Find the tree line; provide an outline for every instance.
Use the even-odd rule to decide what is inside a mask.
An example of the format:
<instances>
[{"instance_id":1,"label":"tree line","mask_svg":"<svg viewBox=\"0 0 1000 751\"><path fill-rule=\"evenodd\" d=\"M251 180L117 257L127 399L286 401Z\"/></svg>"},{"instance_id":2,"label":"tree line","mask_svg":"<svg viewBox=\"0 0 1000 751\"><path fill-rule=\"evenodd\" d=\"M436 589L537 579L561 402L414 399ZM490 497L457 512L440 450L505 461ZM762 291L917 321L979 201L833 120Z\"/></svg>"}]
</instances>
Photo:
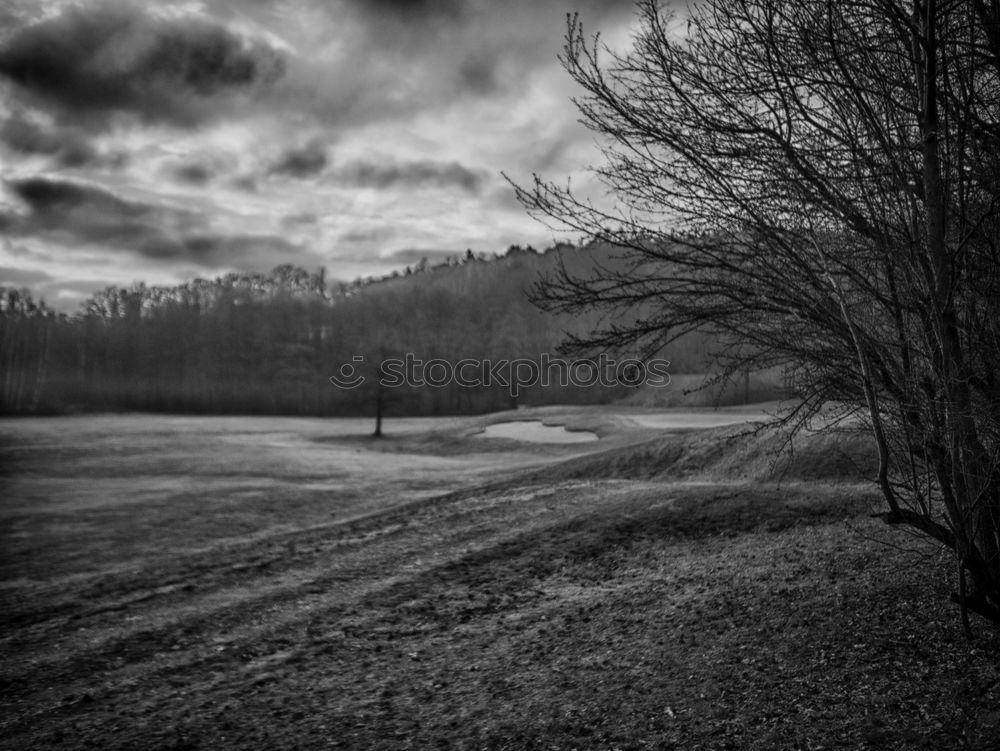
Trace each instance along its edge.
<instances>
[{"instance_id":1,"label":"tree line","mask_svg":"<svg viewBox=\"0 0 1000 751\"><path fill-rule=\"evenodd\" d=\"M496 382L475 386L452 383L379 389L378 365L387 359L462 361L541 360L543 354L555 358L565 336L597 325L597 314L562 318L544 314L529 301L526 291L544 274L565 263L581 266L609 261L607 248L560 245L543 252L512 246L505 254L483 259L472 254L434 266L426 263L386 277L345 283L327 280L325 273L282 264L268 273L231 273L211 280L199 279L174 286L133 285L107 288L91 296L76 315L59 314L21 289L5 288L0 303L0 355L3 368L0 403L5 414L36 414L99 410L243 414L370 415L379 402L393 414L424 415L486 412L521 404L602 402L628 395L629 386L561 386L554 377L549 387L527 386L513 397L510 388ZM710 341L694 334L671 351L673 372L703 372L709 359ZM330 383L346 364L366 381L351 390Z\"/></svg>"}]
</instances>

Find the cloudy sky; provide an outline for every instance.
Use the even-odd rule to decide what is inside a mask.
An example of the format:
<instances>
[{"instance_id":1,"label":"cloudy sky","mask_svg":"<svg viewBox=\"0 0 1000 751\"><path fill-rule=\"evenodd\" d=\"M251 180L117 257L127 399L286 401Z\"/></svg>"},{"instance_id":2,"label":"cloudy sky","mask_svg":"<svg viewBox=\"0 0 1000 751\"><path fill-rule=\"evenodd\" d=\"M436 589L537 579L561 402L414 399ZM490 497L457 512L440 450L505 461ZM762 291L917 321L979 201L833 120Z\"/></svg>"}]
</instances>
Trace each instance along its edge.
<instances>
[{"instance_id":1,"label":"cloudy sky","mask_svg":"<svg viewBox=\"0 0 1000 751\"><path fill-rule=\"evenodd\" d=\"M512 244L551 245L552 233L526 216L500 172L524 182L534 171L587 188L586 165L600 161L591 134L579 124L569 97L578 92L557 61L568 12L579 11L588 30L601 31L612 46L625 47L636 15L631 0L139 0L3 0L0 19L0 283L26 286L57 308L74 311L86 295L109 284L171 283L238 270L266 270L283 263L326 268L330 277L348 280L451 254L500 251Z\"/></svg>"}]
</instances>

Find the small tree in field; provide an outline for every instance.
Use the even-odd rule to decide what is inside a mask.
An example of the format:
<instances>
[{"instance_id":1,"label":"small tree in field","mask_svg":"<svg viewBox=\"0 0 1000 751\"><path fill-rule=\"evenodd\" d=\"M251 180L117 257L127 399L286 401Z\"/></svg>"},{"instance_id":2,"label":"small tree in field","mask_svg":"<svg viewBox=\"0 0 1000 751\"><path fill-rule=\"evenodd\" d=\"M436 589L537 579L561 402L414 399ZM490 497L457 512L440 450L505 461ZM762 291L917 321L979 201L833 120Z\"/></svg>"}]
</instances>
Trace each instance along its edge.
<instances>
[{"instance_id":1,"label":"small tree in field","mask_svg":"<svg viewBox=\"0 0 1000 751\"><path fill-rule=\"evenodd\" d=\"M885 522L906 525L952 549L959 565L961 605L1000 624L1000 0L702 0L685 21L672 21L653 0L639 2L640 25L630 52L614 53L571 20L562 63L586 92L574 103L603 143L605 163L595 170L616 200L614 209L602 208L540 178L517 193L530 212L551 224L620 247L624 261L585 277L558 271L535 291L542 306L565 312L598 305L611 313L609 326L573 343L580 348L632 345L652 354L688 330L707 328L734 345L721 355L729 372L778 365L792 368L804 401L788 417L794 424L833 404L870 427L878 449Z\"/></svg>"}]
</instances>

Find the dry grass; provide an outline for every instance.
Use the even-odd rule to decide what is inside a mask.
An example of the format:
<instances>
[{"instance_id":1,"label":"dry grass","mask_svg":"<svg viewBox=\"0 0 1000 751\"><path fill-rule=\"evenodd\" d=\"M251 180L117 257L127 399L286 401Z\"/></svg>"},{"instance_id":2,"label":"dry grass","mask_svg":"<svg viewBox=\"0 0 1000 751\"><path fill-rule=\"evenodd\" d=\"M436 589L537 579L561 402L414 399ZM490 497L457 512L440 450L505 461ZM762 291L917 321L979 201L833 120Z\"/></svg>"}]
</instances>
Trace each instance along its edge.
<instances>
[{"instance_id":1,"label":"dry grass","mask_svg":"<svg viewBox=\"0 0 1000 751\"><path fill-rule=\"evenodd\" d=\"M792 483L759 478L749 444L711 453L718 436L688 433L630 449L594 454L451 492L378 507L354 504L351 516L322 513L330 497L309 492L291 477L249 503L226 503L195 494L169 503L76 509L57 518L22 508L16 530L32 536L32 554L4 562L2 728L6 748L478 748L993 749L1000 734L1000 638L982 627L972 643L962 637L955 611L943 604L950 586L947 572L931 564L935 552L904 537L873 539L891 533L867 518L868 490L818 479L829 474L805 463ZM724 479L747 451L743 477ZM21 456L25 473L39 459ZM119 535L87 534L104 526Z\"/></svg>"}]
</instances>

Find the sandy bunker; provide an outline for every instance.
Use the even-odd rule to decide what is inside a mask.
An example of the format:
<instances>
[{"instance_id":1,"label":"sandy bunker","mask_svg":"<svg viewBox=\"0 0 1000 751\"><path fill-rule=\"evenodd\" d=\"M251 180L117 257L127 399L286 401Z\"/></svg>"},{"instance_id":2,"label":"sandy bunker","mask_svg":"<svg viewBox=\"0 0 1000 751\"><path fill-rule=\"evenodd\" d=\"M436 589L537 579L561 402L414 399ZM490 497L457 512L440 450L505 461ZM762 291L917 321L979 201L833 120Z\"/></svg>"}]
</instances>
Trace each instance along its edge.
<instances>
[{"instance_id":1,"label":"sandy bunker","mask_svg":"<svg viewBox=\"0 0 1000 751\"><path fill-rule=\"evenodd\" d=\"M528 421L516 421L499 423L487 426L479 433L474 436L481 438L502 438L537 443L578 443L595 441L599 438L594 432L578 430L571 431L562 426L551 426L545 425L538 419Z\"/></svg>"}]
</instances>

